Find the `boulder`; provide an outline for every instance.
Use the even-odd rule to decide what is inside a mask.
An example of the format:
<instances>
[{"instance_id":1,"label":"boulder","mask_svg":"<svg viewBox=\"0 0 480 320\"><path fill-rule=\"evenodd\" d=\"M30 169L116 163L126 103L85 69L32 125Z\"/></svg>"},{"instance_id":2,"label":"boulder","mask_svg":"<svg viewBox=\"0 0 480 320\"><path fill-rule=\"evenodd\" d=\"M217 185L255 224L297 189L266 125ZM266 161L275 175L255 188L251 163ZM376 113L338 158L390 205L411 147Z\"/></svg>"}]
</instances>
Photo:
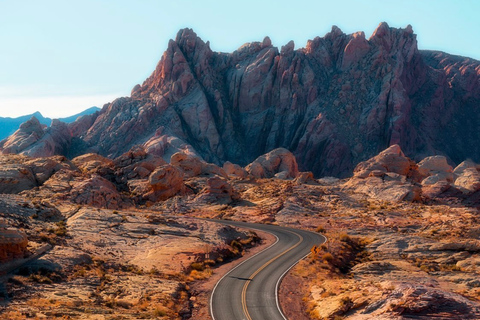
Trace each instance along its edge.
<instances>
[{"instance_id":1,"label":"boulder","mask_svg":"<svg viewBox=\"0 0 480 320\"><path fill-rule=\"evenodd\" d=\"M202 174L207 175L214 175L225 178L228 178L228 176L224 169L214 164L210 163L203 163L202 168Z\"/></svg>"},{"instance_id":2,"label":"boulder","mask_svg":"<svg viewBox=\"0 0 480 320\"><path fill-rule=\"evenodd\" d=\"M38 272L38 270L48 270L56 272L70 273L74 272L76 267L88 265L92 263L92 259L90 255L81 250L75 248L57 245L50 251L38 259L34 261L29 264L30 269L35 272Z\"/></svg>"},{"instance_id":3,"label":"boulder","mask_svg":"<svg viewBox=\"0 0 480 320\"><path fill-rule=\"evenodd\" d=\"M226 180L219 177L213 177L208 179L205 187L196 198L196 201L200 202L211 203L215 203L228 204L235 200L237 200L240 198L237 192L235 192L232 186Z\"/></svg>"},{"instance_id":4,"label":"boulder","mask_svg":"<svg viewBox=\"0 0 480 320\"><path fill-rule=\"evenodd\" d=\"M429 198L432 199L437 198L441 195L447 191L451 189L451 184L449 183L445 180L438 180L438 181L432 184L423 184L423 181L422 184L422 194L425 198Z\"/></svg>"},{"instance_id":5,"label":"boulder","mask_svg":"<svg viewBox=\"0 0 480 320\"><path fill-rule=\"evenodd\" d=\"M354 192L363 194L376 199L395 202L404 201L416 201L420 200L421 189L415 183L420 180L420 175L417 169L416 163L404 155L401 149L398 145L393 145L388 148L369 160L359 163L354 171L354 176L344 184L344 188L352 190Z\"/></svg>"},{"instance_id":6,"label":"boulder","mask_svg":"<svg viewBox=\"0 0 480 320\"><path fill-rule=\"evenodd\" d=\"M354 170L354 176L358 178L365 178L369 176L381 176L385 173L389 172L410 177L415 177L417 172L416 171L417 167L414 161L405 156L399 145L393 145L388 148L369 160L359 163Z\"/></svg>"},{"instance_id":7,"label":"boulder","mask_svg":"<svg viewBox=\"0 0 480 320\"><path fill-rule=\"evenodd\" d=\"M195 177L201 175L214 175L219 176L224 178L228 178L228 176L224 169L212 163L208 163L204 161L198 157L192 154L178 152L173 154L170 160L170 164L175 166L181 169L184 173L186 178L190 178Z\"/></svg>"},{"instance_id":8,"label":"boulder","mask_svg":"<svg viewBox=\"0 0 480 320\"><path fill-rule=\"evenodd\" d=\"M60 196L61 198L66 197L66 194L72 189L74 182L74 172L67 170L60 170L55 173L41 186L45 189L47 189Z\"/></svg>"},{"instance_id":9,"label":"boulder","mask_svg":"<svg viewBox=\"0 0 480 320\"><path fill-rule=\"evenodd\" d=\"M291 152L286 149L282 148L278 148L271 151L266 154L259 157L254 161L246 167L246 171L250 174L256 178L271 178L275 176L275 174L285 172L278 176L284 179L291 178L295 178L299 172L297 163L295 157Z\"/></svg>"},{"instance_id":10,"label":"boulder","mask_svg":"<svg viewBox=\"0 0 480 320\"><path fill-rule=\"evenodd\" d=\"M32 117L31 119L21 124L19 128L16 132L6 139L0 142L0 146L3 150L3 154L16 154L20 153L37 142L43 137L44 133L45 126L40 123L36 117Z\"/></svg>"},{"instance_id":11,"label":"boulder","mask_svg":"<svg viewBox=\"0 0 480 320\"><path fill-rule=\"evenodd\" d=\"M315 180L312 172L300 172L297 176L294 181L295 183L301 185L299 184L312 183L316 183L316 180Z\"/></svg>"},{"instance_id":12,"label":"boulder","mask_svg":"<svg viewBox=\"0 0 480 320\"><path fill-rule=\"evenodd\" d=\"M453 171L455 177L461 176L465 169L474 168L478 170L480 170L480 165L478 165L472 161L468 160L461 162Z\"/></svg>"},{"instance_id":13,"label":"boulder","mask_svg":"<svg viewBox=\"0 0 480 320\"><path fill-rule=\"evenodd\" d=\"M125 206L121 196L113 184L109 181L99 176L93 176L93 177L83 181L74 183L70 196L71 200L76 203L102 208L113 209L118 209Z\"/></svg>"},{"instance_id":14,"label":"boulder","mask_svg":"<svg viewBox=\"0 0 480 320\"><path fill-rule=\"evenodd\" d=\"M453 181L453 168L448 164L445 156L441 156L437 155L424 158L421 162L418 163L418 170L422 176L428 177L422 181L422 185L423 184L427 185L436 183L442 180L452 183Z\"/></svg>"},{"instance_id":15,"label":"boulder","mask_svg":"<svg viewBox=\"0 0 480 320\"><path fill-rule=\"evenodd\" d=\"M223 168L227 175L230 177L236 178L243 179L247 178L248 174L248 172L243 168L237 164L234 164L228 161L227 161L223 164Z\"/></svg>"},{"instance_id":16,"label":"boulder","mask_svg":"<svg viewBox=\"0 0 480 320\"><path fill-rule=\"evenodd\" d=\"M467 194L473 193L480 190L480 173L475 167L471 167L463 170L460 174L455 181L455 186L463 192Z\"/></svg>"},{"instance_id":17,"label":"boulder","mask_svg":"<svg viewBox=\"0 0 480 320\"><path fill-rule=\"evenodd\" d=\"M173 154L170 160L170 164L179 168L183 171L186 177L193 177L197 176L201 174L203 165L201 160L199 158L192 155L188 155L183 153L178 152Z\"/></svg>"},{"instance_id":18,"label":"boulder","mask_svg":"<svg viewBox=\"0 0 480 320\"><path fill-rule=\"evenodd\" d=\"M410 182L405 182L394 180L383 179L380 177L370 177L363 179L354 177L348 181L342 186L346 189L349 189L356 193L360 193L379 200L395 202L406 201L412 202L413 201L420 201L421 189Z\"/></svg>"},{"instance_id":19,"label":"boulder","mask_svg":"<svg viewBox=\"0 0 480 320\"><path fill-rule=\"evenodd\" d=\"M149 176L148 181L151 186L153 191L148 197L154 201L161 200L165 200L179 193L186 188L183 181L184 173L179 169L177 167L170 164L166 164L159 167Z\"/></svg>"},{"instance_id":20,"label":"boulder","mask_svg":"<svg viewBox=\"0 0 480 320\"><path fill-rule=\"evenodd\" d=\"M16 194L22 191L31 189L38 186L35 176L30 168L24 164L29 158L17 155L0 155L0 193Z\"/></svg>"},{"instance_id":21,"label":"boulder","mask_svg":"<svg viewBox=\"0 0 480 320\"><path fill-rule=\"evenodd\" d=\"M147 179L155 169L166 164L166 163L159 155L148 154L143 146L136 146L113 161L116 167L115 172L117 183L122 184L132 179Z\"/></svg>"},{"instance_id":22,"label":"boulder","mask_svg":"<svg viewBox=\"0 0 480 320\"><path fill-rule=\"evenodd\" d=\"M75 166L68 160L63 156L51 156L53 157L41 158L35 158L24 163L29 167L34 175L36 180L39 185L41 185L47 181L53 174L61 170L68 170L72 171L75 170Z\"/></svg>"},{"instance_id":23,"label":"boulder","mask_svg":"<svg viewBox=\"0 0 480 320\"><path fill-rule=\"evenodd\" d=\"M5 262L14 259L19 258L23 258L27 251L28 240L26 234L15 228L8 227L8 226L0 221L0 262Z\"/></svg>"},{"instance_id":24,"label":"boulder","mask_svg":"<svg viewBox=\"0 0 480 320\"><path fill-rule=\"evenodd\" d=\"M89 153L82 155L72 159L72 163L79 169L84 173L90 174L94 174L99 172L102 172L104 168L109 168L113 169L115 163L110 159L106 158L100 155L93 153Z\"/></svg>"}]
</instances>

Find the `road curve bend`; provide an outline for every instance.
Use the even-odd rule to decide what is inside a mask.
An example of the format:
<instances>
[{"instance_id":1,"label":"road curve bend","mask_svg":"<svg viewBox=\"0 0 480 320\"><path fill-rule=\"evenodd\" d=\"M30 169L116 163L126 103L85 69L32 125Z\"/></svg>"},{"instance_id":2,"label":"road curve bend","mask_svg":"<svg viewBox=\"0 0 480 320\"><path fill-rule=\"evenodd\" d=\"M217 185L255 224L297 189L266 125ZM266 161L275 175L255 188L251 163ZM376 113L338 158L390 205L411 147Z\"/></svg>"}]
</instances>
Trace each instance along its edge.
<instances>
[{"instance_id":1,"label":"road curve bend","mask_svg":"<svg viewBox=\"0 0 480 320\"><path fill-rule=\"evenodd\" d=\"M220 279L213 290L210 300L210 310L213 320L286 320L278 303L278 286L284 275L300 260L309 254L312 246L324 243L327 239L322 235L304 230L261 224L221 220L209 220L216 222L243 228L255 229L271 233L278 239L274 244L246 260L231 270Z\"/></svg>"}]
</instances>

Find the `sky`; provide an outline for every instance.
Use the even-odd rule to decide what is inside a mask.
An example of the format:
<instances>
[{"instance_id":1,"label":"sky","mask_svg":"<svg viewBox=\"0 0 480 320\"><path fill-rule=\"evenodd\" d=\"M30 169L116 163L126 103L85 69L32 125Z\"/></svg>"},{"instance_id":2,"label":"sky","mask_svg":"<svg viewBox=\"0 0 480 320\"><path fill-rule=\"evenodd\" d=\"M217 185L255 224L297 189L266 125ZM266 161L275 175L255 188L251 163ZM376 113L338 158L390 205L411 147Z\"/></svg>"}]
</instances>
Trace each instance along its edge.
<instances>
[{"instance_id":1,"label":"sky","mask_svg":"<svg viewBox=\"0 0 480 320\"><path fill-rule=\"evenodd\" d=\"M100 107L118 97L130 95L131 90L137 83L141 83L151 74L166 48L169 40L175 37L180 28L190 27L216 51L231 52L247 42L260 41L268 35L274 45L280 47L293 39L297 48L304 47L309 39L327 34L335 24L346 33L364 31L368 39L380 22L385 21L392 27L403 28L410 24L417 35L419 49L439 50L480 60L480 18L480 1L476 0L386 0L286 1L282 0L270 1L248 0L238 1L188 0L158 1L149 0L0 0L0 117L14 117L39 111L45 116L54 118L72 115L92 106Z\"/></svg>"}]
</instances>

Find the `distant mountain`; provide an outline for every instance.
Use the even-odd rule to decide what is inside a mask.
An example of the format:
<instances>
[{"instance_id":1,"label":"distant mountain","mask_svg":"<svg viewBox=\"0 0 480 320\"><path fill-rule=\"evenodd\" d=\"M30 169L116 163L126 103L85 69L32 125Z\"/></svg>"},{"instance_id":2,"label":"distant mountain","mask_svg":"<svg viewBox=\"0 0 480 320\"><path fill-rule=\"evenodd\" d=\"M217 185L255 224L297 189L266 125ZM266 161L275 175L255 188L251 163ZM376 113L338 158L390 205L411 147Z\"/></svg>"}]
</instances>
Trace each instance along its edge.
<instances>
[{"instance_id":1,"label":"distant mountain","mask_svg":"<svg viewBox=\"0 0 480 320\"><path fill-rule=\"evenodd\" d=\"M89 115L95 113L95 112L100 110L100 108L96 107L92 107L88 109L87 109L82 112L68 117L58 119L61 121L67 123L71 123L77 120L77 118L85 115Z\"/></svg>"},{"instance_id":2,"label":"distant mountain","mask_svg":"<svg viewBox=\"0 0 480 320\"><path fill-rule=\"evenodd\" d=\"M52 122L52 118L44 117L40 112L36 112L29 115L21 116L16 118L4 117L0 117L0 141L7 137L13 133L18 129L21 124L27 121L33 117L37 118L41 124L49 126ZM96 107L92 107L82 112L65 118L60 118L59 120L66 123L70 123L75 121L79 117L84 115L88 115L100 110L100 108Z\"/></svg>"}]
</instances>

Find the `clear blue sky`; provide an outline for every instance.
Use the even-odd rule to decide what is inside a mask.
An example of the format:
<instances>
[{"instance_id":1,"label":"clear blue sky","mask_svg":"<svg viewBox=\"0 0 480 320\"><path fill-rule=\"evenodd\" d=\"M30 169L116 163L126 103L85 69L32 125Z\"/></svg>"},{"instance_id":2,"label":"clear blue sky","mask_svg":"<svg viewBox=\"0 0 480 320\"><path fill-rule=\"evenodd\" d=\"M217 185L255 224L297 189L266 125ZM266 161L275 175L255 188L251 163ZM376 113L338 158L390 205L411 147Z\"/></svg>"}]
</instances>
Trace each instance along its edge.
<instances>
[{"instance_id":1,"label":"clear blue sky","mask_svg":"<svg viewBox=\"0 0 480 320\"><path fill-rule=\"evenodd\" d=\"M439 50L480 59L480 0L411 0L285 1L227 1L175 0L169 1L135 0L0 0L0 116L18 116L38 110L45 116L56 117L70 115L94 105L101 106L117 97L129 95L132 87L150 75L167 46L168 40L174 38L179 28L192 27L204 41L210 40L212 50L231 52L246 42L260 41L268 34L275 46L281 46L294 39L297 48L305 46L307 39L325 35L335 24L348 34L364 30L368 38L379 23L385 20L392 27L404 27L410 23L418 37L419 48Z\"/></svg>"}]
</instances>

